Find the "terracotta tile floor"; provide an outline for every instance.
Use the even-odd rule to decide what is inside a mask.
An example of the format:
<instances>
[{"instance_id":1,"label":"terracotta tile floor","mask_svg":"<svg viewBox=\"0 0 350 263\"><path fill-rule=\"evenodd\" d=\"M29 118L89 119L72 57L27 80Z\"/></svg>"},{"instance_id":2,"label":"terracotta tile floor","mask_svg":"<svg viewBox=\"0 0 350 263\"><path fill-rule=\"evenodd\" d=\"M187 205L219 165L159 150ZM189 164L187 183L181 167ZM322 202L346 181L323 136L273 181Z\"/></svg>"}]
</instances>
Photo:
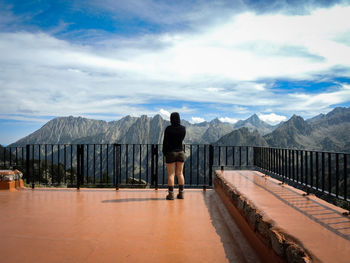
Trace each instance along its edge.
<instances>
[{"instance_id":1,"label":"terracotta tile floor","mask_svg":"<svg viewBox=\"0 0 350 263\"><path fill-rule=\"evenodd\" d=\"M0 191L0 262L123 262L259 262L256 255L228 214L214 190L207 191L187 189L185 200L166 201L164 198L166 194L166 190L142 190L132 189L128 190L82 189L78 191L74 189L36 189L34 190L22 190L14 192Z\"/></svg>"}]
</instances>

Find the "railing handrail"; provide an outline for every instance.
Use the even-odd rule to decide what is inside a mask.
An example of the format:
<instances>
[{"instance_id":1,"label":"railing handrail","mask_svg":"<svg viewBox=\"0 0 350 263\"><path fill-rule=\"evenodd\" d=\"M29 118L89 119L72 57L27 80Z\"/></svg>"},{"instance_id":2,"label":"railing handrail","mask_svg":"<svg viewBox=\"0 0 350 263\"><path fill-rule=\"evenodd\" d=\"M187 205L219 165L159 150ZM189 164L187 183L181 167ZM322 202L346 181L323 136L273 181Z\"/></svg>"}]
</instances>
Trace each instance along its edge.
<instances>
[{"instance_id":1,"label":"railing handrail","mask_svg":"<svg viewBox=\"0 0 350 263\"><path fill-rule=\"evenodd\" d=\"M331 196L335 195L338 199L347 200L350 193L348 179L350 178L348 164L350 153L344 152L320 151L315 150L245 145L230 145L195 143L183 143L188 160L184 171L190 174L190 182L200 185L203 181L203 185L212 186L212 179L213 167L228 166L238 168L250 168L259 169L285 182L287 180L302 187L307 187L306 191L314 191ZM52 177L54 173L59 174L64 169L65 177L68 172L73 178L69 178L71 183L78 183L74 173L78 171L89 181L89 173L94 173L94 179L98 171L100 178L103 173L107 173L107 184L112 170L114 177L117 173L116 166L120 167L118 173L122 173L121 168L125 169L125 180L134 179L137 172L140 180L145 174L155 176L163 181L159 186L164 186L166 177L164 159L161 149L162 143L136 143L132 144L115 142L117 143L65 143L27 144L23 146L11 146L3 147L3 152L0 156L0 167L2 160L3 167L21 165L23 170L36 172L40 175L43 171L47 173L48 166ZM86 169L79 170L77 166L77 147L82 147L81 161ZM152 149L156 146L157 155L153 156ZM149 172L153 157L154 165L153 170ZM120 150L116 153L116 147ZM150 183L148 176L146 181ZM301 180L296 177L300 176Z\"/></svg>"}]
</instances>

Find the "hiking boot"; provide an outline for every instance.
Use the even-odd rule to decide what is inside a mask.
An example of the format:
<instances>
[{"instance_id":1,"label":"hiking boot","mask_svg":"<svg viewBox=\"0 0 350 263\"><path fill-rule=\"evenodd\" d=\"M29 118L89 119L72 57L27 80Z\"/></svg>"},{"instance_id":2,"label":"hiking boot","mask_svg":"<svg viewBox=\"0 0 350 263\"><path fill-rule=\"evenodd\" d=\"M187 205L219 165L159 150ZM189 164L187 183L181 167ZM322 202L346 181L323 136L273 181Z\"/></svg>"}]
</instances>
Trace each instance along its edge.
<instances>
[{"instance_id":1,"label":"hiking boot","mask_svg":"<svg viewBox=\"0 0 350 263\"><path fill-rule=\"evenodd\" d=\"M167 196L166 195L166 200L174 200L174 192L170 191L169 192Z\"/></svg>"},{"instance_id":2,"label":"hiking boot","mask_svg":"<svg viewBox=\"0 0 350 263\"><path fill-rule=\"evenodd\" d=\"M178 199L184 199L184 191L179 191L178 195L177 196Z\"/></svg>"}]
</instances>

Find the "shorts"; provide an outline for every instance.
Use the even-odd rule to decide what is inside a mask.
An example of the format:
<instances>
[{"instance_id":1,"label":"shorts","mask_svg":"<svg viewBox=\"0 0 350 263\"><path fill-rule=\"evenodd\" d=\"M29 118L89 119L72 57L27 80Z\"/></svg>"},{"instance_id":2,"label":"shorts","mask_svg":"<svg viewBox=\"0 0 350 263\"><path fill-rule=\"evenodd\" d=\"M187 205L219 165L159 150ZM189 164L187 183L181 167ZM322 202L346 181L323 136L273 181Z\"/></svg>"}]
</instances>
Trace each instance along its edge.
<instances>
[{"instance_id":1,"label":"shorts","mask_svg":"<svg viewBox=\"0 0 350 263\"><path fill-rule=\"evenodd\" d=\"M169 152L165 155L166 163L183 162L185 162L185 155L183 151L180 151L176 152Z\"/></svg>"}]
</instances>

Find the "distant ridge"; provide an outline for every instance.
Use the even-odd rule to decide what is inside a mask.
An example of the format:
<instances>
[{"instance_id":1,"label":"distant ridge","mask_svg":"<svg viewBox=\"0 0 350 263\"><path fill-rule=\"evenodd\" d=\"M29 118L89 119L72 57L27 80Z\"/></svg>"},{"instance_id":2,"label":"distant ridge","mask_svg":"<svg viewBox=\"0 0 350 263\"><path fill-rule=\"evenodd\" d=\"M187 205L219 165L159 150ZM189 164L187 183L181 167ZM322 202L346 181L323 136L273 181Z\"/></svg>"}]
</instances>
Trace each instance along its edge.
<instances>
[{"instance_id":1,"label":"distant ridge","mask_svg":"<svg viewBox=\"0 0 350 263\"><path fill-rule=\"evenodd\" d=\"M294 116L271 133L264 136L268 144L275 147L283 147L299 149L319 150L326 151L337 151L350 152L350 108L339 107L326 114L321 114L306 121L302 117L294 115Z\"/></svg>"},{"instance_id":2,"label":"distant ridge","mask_svg":"<svg viewBox=\"0 0 350 263\"><path fill-rule=\"evenodd\" d=\"M218 119L207 122L192 124L187 121L181 121L187 130L185 143L199 143L208 144L212 143L226 145L253 145L329 151L341 151L350 152L350 108L342 108L338 107L326 114L321 114L306 121L301 117L294 115L287 121L276 126L272 126L260 120L256 113L246 120L238 121L235 125L223 122ZM80 117L58 117L45 124L42 128L10 145L24 146L28 144L101 143L124 143L128 144L149 143L162 143L164 129L171 123L158 115L151 117L144 115L140 117L127 116L117 121L108 122L100 120L93 120Z\"/></svg>"},{"instance_id":3,"label":"distant ridge","mask_svg":"<svg viewBox=\"0 0 350 263\"><path fill-rule=\"evenodd\" d=\"M267 142L266 141L257 131L258 130L251 131L246 127L242 127L227 134L220 138L215 144L216 145L230 145L245 146L249 146L251 145L256 146L268 146Z\"/></svg>"}]
</instances>

